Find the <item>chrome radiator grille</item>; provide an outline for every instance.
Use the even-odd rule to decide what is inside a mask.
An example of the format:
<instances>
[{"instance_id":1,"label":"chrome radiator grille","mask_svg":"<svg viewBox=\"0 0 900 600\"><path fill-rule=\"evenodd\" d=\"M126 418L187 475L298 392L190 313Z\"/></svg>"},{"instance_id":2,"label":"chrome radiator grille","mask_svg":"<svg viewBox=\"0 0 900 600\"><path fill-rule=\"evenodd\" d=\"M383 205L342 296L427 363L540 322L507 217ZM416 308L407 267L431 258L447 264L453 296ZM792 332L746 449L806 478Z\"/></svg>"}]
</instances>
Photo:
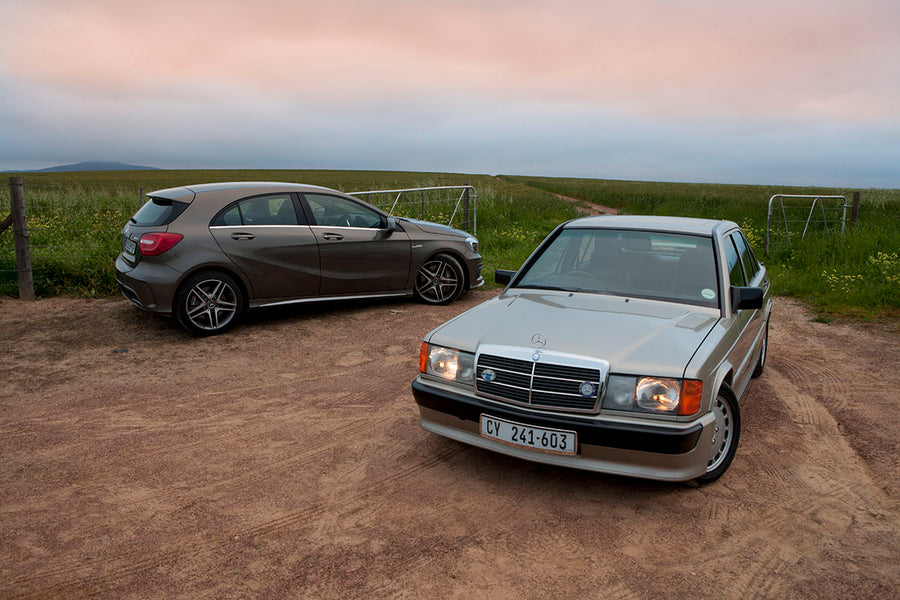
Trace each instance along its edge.
<instances>
[{"instance_id":1,"label":"chrome radiator grille","mask_svg":"<svg viewBox=\"0 0 900 600\"><path fill-rule=\"evenodd\" d=\"M478 356L476 366L476 394L511 403L568 412L596 412L608 368L605 361L594 361L520 348L509 348L502 354L481 352ZM513 358L509 354L520 355ZM524 354L530 358L519 357ZM490 350L502 350L495 347ZM571 362L583 363L577 365Z\"/></svg>"}]
</instances>

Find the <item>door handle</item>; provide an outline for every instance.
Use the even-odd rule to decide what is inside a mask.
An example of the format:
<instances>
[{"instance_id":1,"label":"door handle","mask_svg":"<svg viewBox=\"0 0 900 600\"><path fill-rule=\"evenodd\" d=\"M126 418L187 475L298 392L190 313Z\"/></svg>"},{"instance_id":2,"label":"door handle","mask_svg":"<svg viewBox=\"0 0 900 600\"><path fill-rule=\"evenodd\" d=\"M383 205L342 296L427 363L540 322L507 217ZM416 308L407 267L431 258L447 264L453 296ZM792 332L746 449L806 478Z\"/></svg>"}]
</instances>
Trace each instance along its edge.
<instances>
[{"instance_id":1,"label":"door handle","mask_svg":"<svg viewBox=\"0 0 900 600\"><path fill-rule=\"evenodd\" d=\"M326 233L322 235L325 240L341 240L343 239L343 235L332 233Z\"/></svg>"},{"instance_id":2,"label":"door handle","mask_svg":"<svg viewBox=\"0 0 900 600\"><path fill-rule=\"evenodd\" d=\"M231 238L235 240L251 240L255 238L255 235L250 233L243 233L235 232L231 234Z\"/></svg>"}]
</instances>

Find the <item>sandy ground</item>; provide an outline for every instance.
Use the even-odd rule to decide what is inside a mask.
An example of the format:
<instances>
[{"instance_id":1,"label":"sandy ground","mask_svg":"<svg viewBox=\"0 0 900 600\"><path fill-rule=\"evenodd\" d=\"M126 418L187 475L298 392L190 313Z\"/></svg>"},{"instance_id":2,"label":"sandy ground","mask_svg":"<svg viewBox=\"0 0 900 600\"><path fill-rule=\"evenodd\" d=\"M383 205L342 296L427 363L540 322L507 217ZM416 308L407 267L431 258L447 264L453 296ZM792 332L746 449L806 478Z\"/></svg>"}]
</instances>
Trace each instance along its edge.
<instances>
[{"instance_id":1,"label":"sandy ground","mask_svg":"<svg viewBox=\"0 0 900 600\"><path fill-rule=\"evenodd\" d=\"M577 212L581 215L593 215L608 214L615 215L619 214L619 210L616 208L598 204L590 201L580 199L557 194L553 194L559 199L574 204Z\"/></svg>"},{"instance_id":2,"label":"sandy ground","mask_svg":"<svg viewBox=\"0 0 900 600\"><path fill-rule=\"evenodd\" d=\"M736 460L722 479L709 486L665 484L536 465L465 446L420 430L410 388L421 338L430 328L492 294L481 290L448 307L426 307L403 301L311 307L257 313L229 335L195 340L168 321L141 313L121 299L0 301L0 598L634 598L896 598L900 583L898 443L900 340L896 324L817 324L802 304L779 297L772 322L769 365L741 403L744 425Z\"/></svg>"}]
</instances>

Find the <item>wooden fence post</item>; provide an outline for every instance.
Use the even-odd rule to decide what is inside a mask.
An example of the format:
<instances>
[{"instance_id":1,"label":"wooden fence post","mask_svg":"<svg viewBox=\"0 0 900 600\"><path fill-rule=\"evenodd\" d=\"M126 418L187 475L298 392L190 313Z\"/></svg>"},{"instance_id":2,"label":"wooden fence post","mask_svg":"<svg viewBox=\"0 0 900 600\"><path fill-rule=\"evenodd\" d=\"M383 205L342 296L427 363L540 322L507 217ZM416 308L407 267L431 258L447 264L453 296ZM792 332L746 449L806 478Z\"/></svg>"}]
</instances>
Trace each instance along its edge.
<instances>
[{"instance_id":1,"label":"wooden fence post","mask_svg":"<svg viewBox=\"0 0 900 600\"><path fill-rule=\"evenodd\" d=\"M860 192L855 190L852 194L851 224L851 226L855 226L858 220L860 207Z\"/></svg>"},{"instance_id":2,"label":"wooden fence post","mask_svg":"<svg viewBox=\"0 0 900 600\"><path fill-rule=\"evenodd\" d=\"M19 294L20 299L31 301L35 300L33 277L31 262L24 197L24 186L22 177L10 177L9 181L11 210L13 219L13 225Z\"/></svg>"}]
</instances>

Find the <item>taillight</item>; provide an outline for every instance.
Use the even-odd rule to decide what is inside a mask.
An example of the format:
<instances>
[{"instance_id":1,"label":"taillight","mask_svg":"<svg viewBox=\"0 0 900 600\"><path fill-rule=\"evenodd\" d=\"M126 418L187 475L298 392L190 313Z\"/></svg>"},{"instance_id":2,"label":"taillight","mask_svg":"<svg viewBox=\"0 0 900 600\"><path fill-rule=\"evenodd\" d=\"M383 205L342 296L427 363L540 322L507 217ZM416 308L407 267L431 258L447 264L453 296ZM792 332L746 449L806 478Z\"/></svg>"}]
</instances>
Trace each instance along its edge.
<instances>
[{"instance_id":1,"label":"taillight","mask_svg":"<svg viewBox=\"0 0 900 600\"><path fill-rule=\"evenodd\" d=\"M141 236L140 241L141 253L145 256L156 256L165 252L173 247L185 237L181 234L175 233L160 232L158 233L146 233Z\"/></svg>"}]
</instances>

